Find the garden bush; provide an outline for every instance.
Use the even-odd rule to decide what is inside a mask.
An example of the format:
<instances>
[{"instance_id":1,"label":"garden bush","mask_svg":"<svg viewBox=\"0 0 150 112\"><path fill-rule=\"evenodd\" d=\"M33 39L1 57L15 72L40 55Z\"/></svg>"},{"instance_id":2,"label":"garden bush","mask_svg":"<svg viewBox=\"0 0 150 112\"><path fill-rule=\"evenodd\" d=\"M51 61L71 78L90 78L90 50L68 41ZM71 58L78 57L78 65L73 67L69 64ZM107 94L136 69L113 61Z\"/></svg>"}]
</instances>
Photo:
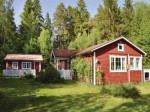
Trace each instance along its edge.
<instances>
[{"instance_id":1,"label":"garden bush","mask_svg":"<svg viewBox=\"0 0 150 112\"><path fill-rule=\"evenodd\" d=\"M131 97L129 98L134 98L140 96L140 92L134 85L128 84L129 85L125 84L113 84L111 85L104 85L100 91L101 94L108 94L114 96L120 96L128 98Z\"/></svg>"},{"instance_id":2,"label":"garden bush","mask_svg":"<svg viewBox=\"0 0 150 112\"><path fill-rule=\"evenodd\" d=\"M25 74L24 78L27 79L33 79L35 77L31 74Z\"/></svg>"},{"instance_id":3,"label":"garden bush","mask_svg":"<svg viewBox=\"0 0 150 112\"><path fill-rule=\"evenodd\" d=\"M54 65L50 65L47 67L46 68L43 72L43 70L37 74L36 81L38 81L42 83L59 83L63 82L63 80L60 76L59 72L52 66Z\"/></svg>"}]
</instances>

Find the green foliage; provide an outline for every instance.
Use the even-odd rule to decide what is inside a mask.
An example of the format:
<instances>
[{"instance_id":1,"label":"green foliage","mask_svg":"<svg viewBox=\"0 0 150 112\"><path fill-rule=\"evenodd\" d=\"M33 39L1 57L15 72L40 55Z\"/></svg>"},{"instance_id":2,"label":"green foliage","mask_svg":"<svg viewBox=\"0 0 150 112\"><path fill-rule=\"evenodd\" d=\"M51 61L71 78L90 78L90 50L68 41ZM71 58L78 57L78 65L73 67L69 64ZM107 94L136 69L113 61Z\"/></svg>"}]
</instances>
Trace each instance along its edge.
<instances>
[{"instance_id":1,"label":"green foliage","mask_svg":"<svg viewBox=\"0 0 150 112\"><path fill-rule=\"evenodd\" d=\"M40 51L38 40L35 38L31 38L28 44L27 42L24 47L24 52L28 54L38 54Z\"/></svg>"},{"instance_id":2,"label":"green foliage","mask_svg":"<svg viewBox=\"0 0 150 112\"><path fill-rule=\"evenodd\" d=\"M98 84L103 84L103 72L100 70L99 69L96 73L96 77L98 81Z\"/></svg>"},{"instance_id":3,"label":"green foliage","mask_svg":"<svg viewBox=\"0 0 150 112\"><path fill-rule=\"evenodd\" d=\"M30 74L25 74L24 78L27 79L33 79L34 77L34 75Z\"/></svg>"},{"instance_id":4,"label":"green foliage","mask_svg":"<svg viewBox=\"0 0 150 112\"><path fill-rule=\"evenodd\" d=\"M46 71L43 71L39 72L36 78L36 81L43 83L62 83L63 81L63 80L60 76L59 72L56 70L54 66L50 64L51 65L47 66L48 67L44 70Z\"/></svg>"},{"instance_id":5,"label":"green foliage","mask_svg":"<svg viewBox=\"0 0 150 112\"><path fill-rule=\"evenodd\" d=\"M122 84L113 84L111 85L104 85L101 90L100 93L103 94L108 94L114 96L120 96L128 98L132 98L139 97L140 96L140 92L134 85L128 84L130 85Z\"/></svg>"},{"instance_id":6,"label":"green foliage","mask_svg":"<svg viewBox=\"0 0 150 112\"><path fill-rule=\"evenodd\" d=\"M72 60L71 67L71 68L77 72L77 74L79 81L88 82L92 81L91 80L92 75L91 70L91 62L80 57L76 57L78 58Z\"/></svg>"},{"instance_id":7,"label":"green foliage","mask_svg":"<svg viewBox=\"0 0 150 112\"><path fill-rule=\"evenodd\" d=\"M49 31L50 37L53 35L52 28L51 20L49 16L49 12L48 14L47 12L46 17L44 21L44 26L43 24L44 29Z\"/></svg>"},{"instance_id":8,"label":"green foliage","mask_svg":"<svg viewBox=\"0 0 150 112\"><path fill-rule=\"evenodd\" d=\"M0 67L1 71L3 68L4 62L3 58L4 60L5 55L9 53L13 53L17 52L17 46L15 46L17 42L16 41L17 36L16 31L16 26L14 20L14 11L12 7L12 5L13 1L11 0L7 1L5 0L1 0L0 3L0 60L1 58L0 63Z\"/></svg>"},{"instance_id":9,"label":"green foliage","mask_svg":"<svg viewBox=\"0 0 150 112\"><path fill-rule=\"evenodd\" d=\"M45 60L47 64L50 57L49 55L52 48L51 39L51 35L48 29L44 29L44 27L41 32L40 37L38 37L39 47L40 45L40 51L44 58L44 62Z\"/></svg>"},{"instance_id":10,"label":"green foliage","mask_svg":"<svg viewBox=\"0 0 150 112\"><path fill-rule=\"evenodd\" d=\"M42 14L40 2L39 0L34 0L33 3L33 10L35 14L35 19L36 17L35 21L36 31L37 31L36 36L37 38L39 36L42 29L43 24L44 20Z\"/></svg>"}]
</instances>

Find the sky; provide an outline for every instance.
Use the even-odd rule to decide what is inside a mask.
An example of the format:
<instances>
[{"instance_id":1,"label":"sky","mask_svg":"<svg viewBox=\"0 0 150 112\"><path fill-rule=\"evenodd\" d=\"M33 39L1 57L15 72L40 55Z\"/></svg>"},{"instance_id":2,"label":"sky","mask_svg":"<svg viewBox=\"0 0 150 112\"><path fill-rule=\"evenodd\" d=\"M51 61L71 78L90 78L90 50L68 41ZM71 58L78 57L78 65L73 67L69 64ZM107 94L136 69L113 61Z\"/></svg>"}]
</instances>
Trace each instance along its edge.
<instances>
[{"instance_id":1,"label":"sky","mask_svg":"<svg viewBox=\"0 0 150 112\"><path fill-rule=\"evenodd\" d=\"M65 6L66 7L70 5L74 7L78 6L77 5L77 1L79 0L40 0L40 2L42 9L42 14L45 19L46 12L47 14L47 11L50 15L50 17L53 21L53 15L56 10L56 9L59 4L59 3L63 2ZM23 12L24 4L26 0L14 0L13 5L15 15L14 16L16 25L18 26L20 23L20 14ZM99 4L103 4L103 0L84 0L86 4L88 12L89 11L91 15L91 17L95 17L94 16L97 12L97 11ZM119 6L123 6L124 2L124 0L118 0L118 4ZM145 1L150 2L150 0L142 0ZM138 0L133 0L136 1Z\"/></svg>"}]
</instances>

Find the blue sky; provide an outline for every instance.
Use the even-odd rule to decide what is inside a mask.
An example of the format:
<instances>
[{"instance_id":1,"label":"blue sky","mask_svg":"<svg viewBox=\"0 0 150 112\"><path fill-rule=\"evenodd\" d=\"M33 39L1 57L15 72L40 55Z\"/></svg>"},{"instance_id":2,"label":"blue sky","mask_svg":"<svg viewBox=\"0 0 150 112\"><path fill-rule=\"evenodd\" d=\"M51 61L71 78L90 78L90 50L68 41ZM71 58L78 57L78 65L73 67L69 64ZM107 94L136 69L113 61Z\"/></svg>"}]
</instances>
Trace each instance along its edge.
<instances>
[{"instance_id":1,"label":"blue sky","mask_svg":"<svg viewBox=\"0 0 150 112\"><path fill-rule=\"evenodd\" d=\"M76 6L77 2L77 0L40 0L40 3L42 7L42 12L45 19L45 14L48 12L50 14L50 18L53 19L53 15L55 11L58 4L62 2L63 2L66 7L69 5L73 6L74 7ZM20 23L20 14L23 12L24 4L26 0L14 0L13 6L15 15L14 17L15 19L16 25L19 25ZM103 4L103 0L84 0L86 4L87 8L87 9L90 13L92 17L97 13L97 9L99 5L99 4ZM120 5L121 7L124 3L124 0L118 0L119 7ZM150 0L142 0L145 1L150 1ZM136 1L138 0L133 0Z\"/></svg>"}]
</instances>

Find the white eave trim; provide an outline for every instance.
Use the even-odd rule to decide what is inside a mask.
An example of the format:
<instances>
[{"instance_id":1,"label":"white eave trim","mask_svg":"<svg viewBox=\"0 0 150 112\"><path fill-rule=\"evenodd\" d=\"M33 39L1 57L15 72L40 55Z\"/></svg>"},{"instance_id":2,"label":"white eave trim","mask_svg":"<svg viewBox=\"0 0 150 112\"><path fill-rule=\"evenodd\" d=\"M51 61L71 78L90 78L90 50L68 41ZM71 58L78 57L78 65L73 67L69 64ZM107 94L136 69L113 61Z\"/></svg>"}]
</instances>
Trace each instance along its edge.
<instances>
[{"instance_id":1,"label":"white eave trim","mask_svg":"<svg viewBox=\"0 0 150 112\"><path fill-rule=\"evenodd\" d=\"M54 58L56 58L54 52L52 48L51 56L51 58L53 54Z\"/></svg>"},{"instance_id":2,"label":"white eave trim","mask_svg":"<svg viewBox=\"0 0 150 112\"><path fill-rule=\"evenodd\" d=\"M140 51L146 56L148 54L146 53L141 49L128 40L124 37L120 37L116 39L103 45L93 49L90 51L92 52L103 47L115 42L121 39L123 39L133 46Z\"/></svg>"}]
</instances>

